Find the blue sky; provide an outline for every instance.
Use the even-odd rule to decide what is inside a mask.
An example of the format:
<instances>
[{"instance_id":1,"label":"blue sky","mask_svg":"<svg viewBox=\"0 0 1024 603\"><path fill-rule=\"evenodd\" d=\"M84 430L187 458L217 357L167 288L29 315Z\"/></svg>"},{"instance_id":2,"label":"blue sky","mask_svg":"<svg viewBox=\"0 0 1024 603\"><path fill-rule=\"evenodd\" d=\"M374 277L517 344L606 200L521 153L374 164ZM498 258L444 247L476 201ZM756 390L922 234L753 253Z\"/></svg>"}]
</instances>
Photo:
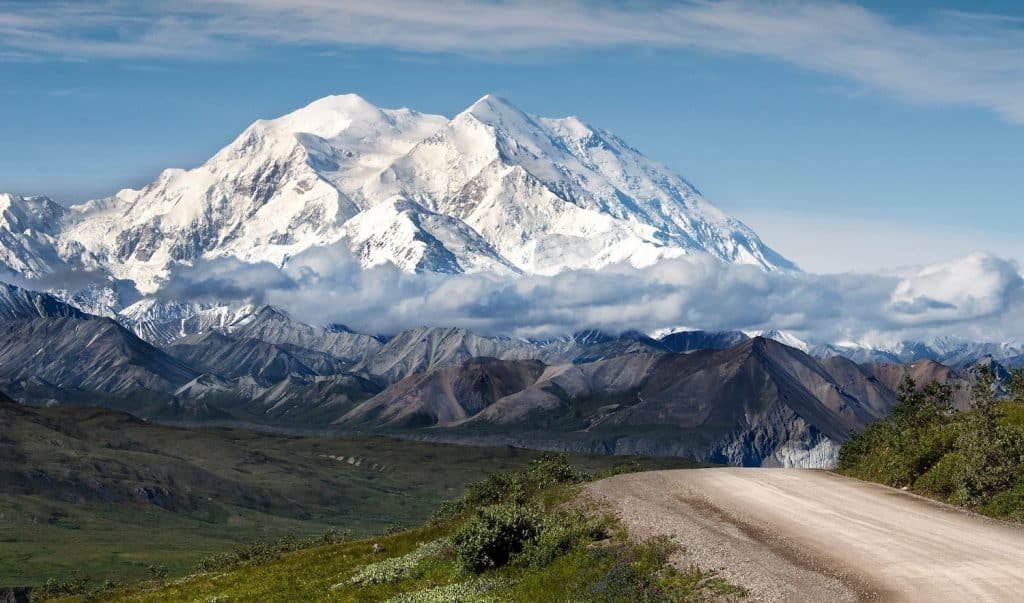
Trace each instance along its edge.
<instances>
[{"instance_id":1,"label":"blue sky","mask_svg":"<svg viewBox=\"0 0 1024 603\"><path fill-rule=\"evenodd\" d=\"M161 168L196 166L257 118L280 115L328 93L357 92L376 104L453 115L485 93L498 93L528 112L550 116L573 114L612 131L693 182L711 201L750 224L771 244L811 271L869 269L944 260L978 248L1024 261L1024 13L1016 3L901 3L895 12L885 3L626 3L454 3L443 13L407 0L380 0L372 5L314 0L215 0L203 5L171 2L145 8L114 0L90 0L74 3L0 2L0 190L74 201L107 195L122 187L146 184Z\"/></svg>"}]
</instances>

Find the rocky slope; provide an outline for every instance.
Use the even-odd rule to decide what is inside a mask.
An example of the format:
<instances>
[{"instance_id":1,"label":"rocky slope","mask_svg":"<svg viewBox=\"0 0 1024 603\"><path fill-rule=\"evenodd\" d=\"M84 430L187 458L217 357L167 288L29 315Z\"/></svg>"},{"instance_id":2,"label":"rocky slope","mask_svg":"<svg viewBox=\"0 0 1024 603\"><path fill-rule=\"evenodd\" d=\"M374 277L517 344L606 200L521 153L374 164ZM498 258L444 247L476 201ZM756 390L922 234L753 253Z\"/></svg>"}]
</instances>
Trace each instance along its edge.
<instances>
[{"instance_id":1,"label":"rocky slope","mask_svg":"<svg viewBox=\"0 0 1024 603\"><path fill-rule=\"evenodd\" d=\"M5 283L0 282L0 321L13 321L44 318L69 317L83 319L89 318L85 313L50 294L33 291Z\"/></svg>"},{"instance_id":2,"label":"rocky slope","mask_svg":"<svg viewBox=\"0 0 1024 603\"><path fill-rule=\"evenodd\" d=\"M104 318L82 319L75 316L0 322L0 382L9 383L38 380L69 393L79 390L104 394L126 394L139 391L170 392L196 376L196 372L186 365L139 339L112 320Z\"/></svg>"},{"instance_id":3,"label":"rocky slope","mask_svg":"<svg viewBox=\"0 0 1024 603\"><path fill-rule=\"evenodd\" d=\"M838 446L850 432L886 414L896 398L894 390L860 366L840 358L820 362L798 350L764 338L755 338L725 350L706 350L689 354L635 353L589 363L546 366L534 361L477 360L408 377L350 411L338 421L343 425L414 432L433 437L478 441L507 441L569 450L690 456L712 462L746 465L828 466Z\"/></svg>"}]
</instances>

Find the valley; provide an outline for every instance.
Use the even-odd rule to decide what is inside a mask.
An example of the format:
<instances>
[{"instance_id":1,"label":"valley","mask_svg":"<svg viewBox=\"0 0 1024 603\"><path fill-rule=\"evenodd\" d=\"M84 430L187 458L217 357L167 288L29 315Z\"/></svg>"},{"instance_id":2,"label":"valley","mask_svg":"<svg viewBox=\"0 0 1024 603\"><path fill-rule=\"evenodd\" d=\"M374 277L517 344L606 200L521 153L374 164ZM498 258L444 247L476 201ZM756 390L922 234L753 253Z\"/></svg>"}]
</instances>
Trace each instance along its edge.
<instances>
[{"instance_id":1,"label":"valley","mask_svg":"<svg viewBox=\"0 0 1024 603\"><path fill-rule=\"evenodd\" d=\"M441 502L460 495L465 485L488 473L520 469L541 453L507 447L468 447L421 443L376 437L298 437L224 428L180 428L151 423L121 412L78 406L35 409L0 401L0 480L5 486L0 498L0 585L39 585L48 578L66 579L74 573L91 576L96 585L107 578L137 578L147 576L150 566L165 566L172 576L192 570L200 559L257 540L273 541L289 535L304 539L332 529L361 537L425 521ZM629 459L575 456L573 462L589 471L607 468ZM639 467L660 468L692 466L682 459L638 459Z\"/></svg>"}]
</instances>

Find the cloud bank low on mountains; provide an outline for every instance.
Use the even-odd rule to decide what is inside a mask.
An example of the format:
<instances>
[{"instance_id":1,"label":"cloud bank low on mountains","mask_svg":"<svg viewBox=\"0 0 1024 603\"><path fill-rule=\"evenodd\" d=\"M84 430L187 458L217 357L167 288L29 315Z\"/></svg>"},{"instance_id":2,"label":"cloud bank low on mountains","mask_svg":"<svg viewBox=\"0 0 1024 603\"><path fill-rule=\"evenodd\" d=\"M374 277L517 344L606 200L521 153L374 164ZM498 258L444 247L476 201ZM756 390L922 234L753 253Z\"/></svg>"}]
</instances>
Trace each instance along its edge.
<instances>
[{"instance_id":1,"label":"cloud bank low on mountains","mask_svg":"<svg viewBox=\"0 0 1024 603\"><path fill-rule=\"evenodd\" d=\"M885 274L818 275L794 272L768 273L754 267L724 263L708 256L689 255L640 269L618 264L599 271L572 271L548 277L534 276L501 279L485 275L407 274L389 265L364 270L343 243L304 252L290 259L282 270L269 264L248 264L232 259L207 261L175 273L160 295L175 298L250 300L278 305L304 321L314 323L340 322L366 332L387 333L423 325L461 326L481 333L533 337L559 336L573 330L596 327L611 331L681 327L710 330L784 328L812 341L836 341L867 336L910 337L940 334L999 340L1024 337L1024 326L1016 319L1024 308L1024 281L1017 263L982 252L942 264L905 269Z\"/></svg>"}]
</instances>

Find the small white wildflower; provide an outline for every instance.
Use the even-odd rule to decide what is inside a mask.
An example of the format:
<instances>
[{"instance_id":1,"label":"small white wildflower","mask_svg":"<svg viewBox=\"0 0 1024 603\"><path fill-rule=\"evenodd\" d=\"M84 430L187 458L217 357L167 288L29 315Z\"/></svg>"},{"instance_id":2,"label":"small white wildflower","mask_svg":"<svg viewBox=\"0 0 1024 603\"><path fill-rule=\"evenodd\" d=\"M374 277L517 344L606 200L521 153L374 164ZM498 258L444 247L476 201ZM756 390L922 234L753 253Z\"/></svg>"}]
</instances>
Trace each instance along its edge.
<instances>
[{"instance_id":1,"label":"small white wildflower","mask_svg":"<svg viewBox=\"0 0 1024 603\"><path fill-rule=\"evenodd\" d=\"M482 578L475 580L445 585L411 593L403 594L389 599L386 603L500 603L492 593L507 584L503 581L495 579Z\"/></svg>"},{"instance_id":2,"label":"small white wildflower","mask_svg":"<svg viewBox=\"0 0 1024 603\"><path fill-rule=\"evenodd\" d=\"M331 590L353 585L360 586L375 584L390 584L418 574L420 564L423 560L437 555L446 545L448 541L440 539L423 544L408 554L398 557L390 558L365 566L353 576L346 581L334 585Z\"/></svg>"}]
</instances>

